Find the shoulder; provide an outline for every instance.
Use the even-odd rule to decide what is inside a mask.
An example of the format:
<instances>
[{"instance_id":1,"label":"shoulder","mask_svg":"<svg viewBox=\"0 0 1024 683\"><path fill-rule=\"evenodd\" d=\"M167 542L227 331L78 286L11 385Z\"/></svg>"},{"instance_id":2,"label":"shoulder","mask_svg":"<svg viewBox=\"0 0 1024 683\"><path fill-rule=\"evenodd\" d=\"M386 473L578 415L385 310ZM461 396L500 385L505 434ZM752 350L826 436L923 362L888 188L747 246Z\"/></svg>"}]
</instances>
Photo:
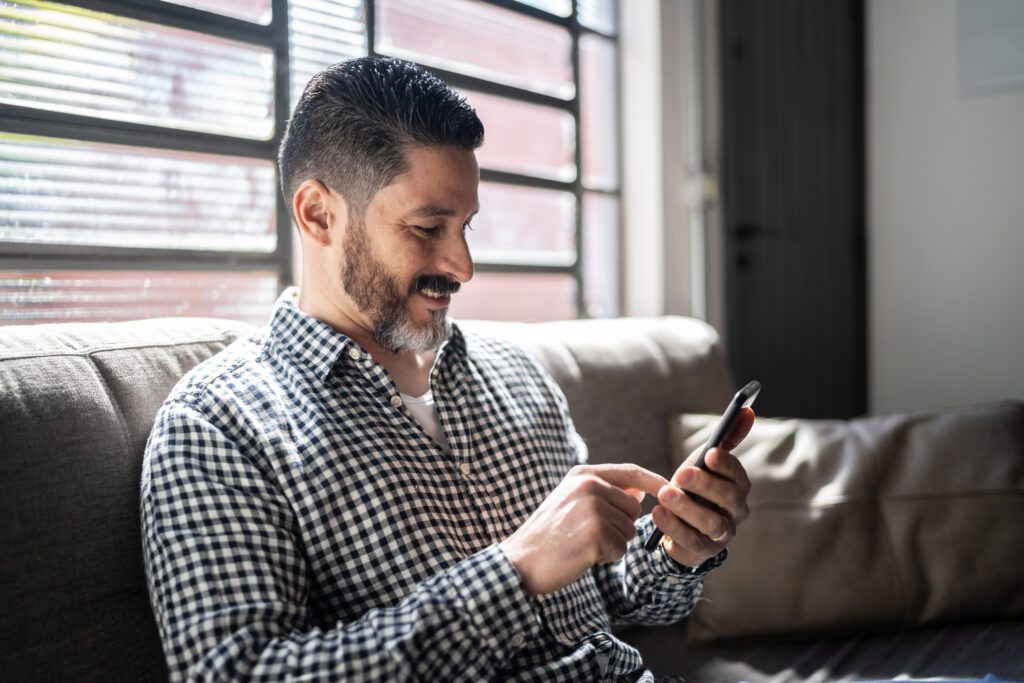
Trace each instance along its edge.
<instances>
[{"instance_id":1,"label":"shoulder","mask_svg":"<svg viewBox=\"0 0 1024 683\"><path fill-rule=\"evenodd\" d=\"M467 357L471 363L483 369L491 370L506 376L510 374L545 381L549 380L547 373L535 359L520 346L513 342L487 333L474 330L469 331L461 330Z\"/></svg>"},{"instance_id":2,"label":"shoulder","mask_svg":"<svg viewBox=\"0 0 1024 683\"><path fill-rule=\"evenodd\" d=\"M461 331L469 364L491 383L495 383L527 390L536 400L555 405L562 411L568 411L567 402L557 382L537 359L509 337L497 336L485 325L479 330L474 324L473 329Z\"/></svg>"},{"instance_id":3,"label":"shoulder","mask_svg":"<svg viewBox=\"0 0 1024 683\"><path fill-rule=\"evenodd\" d=\"M273 388L279 381L278 375L268 351L266 328L240 339L215 355L203 361L186 373L177 383L164 402L162 412L185 413L204 417L215 423L229 415L237 414L249 406L263 402L268 394L276 393Z\"/></svg>"}]
</instances>

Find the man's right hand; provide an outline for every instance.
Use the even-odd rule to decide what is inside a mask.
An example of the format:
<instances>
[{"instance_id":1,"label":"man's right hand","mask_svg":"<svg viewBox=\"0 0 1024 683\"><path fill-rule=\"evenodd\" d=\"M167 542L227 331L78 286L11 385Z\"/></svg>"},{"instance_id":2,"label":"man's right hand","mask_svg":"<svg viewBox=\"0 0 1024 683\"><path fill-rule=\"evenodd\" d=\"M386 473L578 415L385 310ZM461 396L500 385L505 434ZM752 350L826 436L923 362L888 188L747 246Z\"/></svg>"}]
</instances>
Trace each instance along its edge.
<instances>
[{"instance_id":1,"label":"man's right hand","mask_svg":"<svg viewBox=\"0 0 1024 683\"><path fill-rule=\"evenodd\" d=\"M614 561L623 556L629 541L635 534L634 520L639 516L644 492L655 496L668 481L659 475L633 464L604 464L575 466L516 532L500 543L500 547L521 576L525 590L531 595L548 594L568 585L595 564Z\"/></svg>"}]
</instances>

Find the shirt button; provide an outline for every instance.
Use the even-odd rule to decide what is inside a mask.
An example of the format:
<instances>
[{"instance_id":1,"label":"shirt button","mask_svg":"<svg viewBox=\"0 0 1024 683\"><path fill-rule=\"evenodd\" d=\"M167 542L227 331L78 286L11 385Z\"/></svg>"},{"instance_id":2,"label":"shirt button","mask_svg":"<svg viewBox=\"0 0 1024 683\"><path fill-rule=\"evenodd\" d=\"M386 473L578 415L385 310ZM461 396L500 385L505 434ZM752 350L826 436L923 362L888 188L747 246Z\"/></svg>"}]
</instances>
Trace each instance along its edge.
<instances>
[{"instance_id":1,"label":"shirt button","mask_svg":"<svg viewBox=\"0 0 1024 683\"><path fill-rule=\"evenodd\" d=\"M368 358L364 360L363 365L368 368L372 366L373 365L373 361Z\"/></svg>"},{"instance_id":2,"label":"shirt button","mask_svg":"<svg viewBox=\"0 0 1024 683\"><path fill-rule=\"evenodd\" d=\"M399 408L403 404L401 397L397 395L393 395L390 399L390 405L395 408Z\"/></svg>"},{"instance_id":3,"label":"shirt button","mask_svg":"<svg viewBox=\"0 0 1024 683\"><path fill-rule=\"evenodd\" d=\"M513 647L518 648L522 646L524 642L524 636L520 633L516 633L511 639L510 643Z\"/></svg>"},{"instance_id":4,"label":"shirt button","mask_svg":"<svg viewBox=\"0 0 1024 683\"><path fill-rule=\"evenodd\" d=\"M471 474L472 470L471 466L467 463L463 463L459 465L459 469L463 475L468 476Z\"/></svg>"},{"instance_id":5,"label":"shirt button","mask_svg":"<svg viewBox=\"0 0 1024 683\"><path fill-rule=\"evenodd\" d=\"M351 359L356 360L360 358L361 355L360 350L354 347L349 347L348 354Z\"/></svg>"}]
</instances>

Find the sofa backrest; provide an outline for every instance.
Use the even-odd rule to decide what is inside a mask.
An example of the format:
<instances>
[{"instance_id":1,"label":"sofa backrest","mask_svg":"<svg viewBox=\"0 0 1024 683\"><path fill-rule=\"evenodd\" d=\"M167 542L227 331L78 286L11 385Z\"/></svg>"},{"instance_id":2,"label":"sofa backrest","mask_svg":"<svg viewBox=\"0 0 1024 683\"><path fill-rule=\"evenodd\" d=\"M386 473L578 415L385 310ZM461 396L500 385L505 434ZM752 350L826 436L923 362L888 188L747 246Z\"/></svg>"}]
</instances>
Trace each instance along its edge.
<instances>
[{"instance_id":1,"label":"sofa backrest","mask_svg":"<svg viewBox=\"0 0 1024 683\"><path fill-rule=\"evenodd\" d=\"M0 328L0 548L0 670L9 680L144 681L165 679L163 658L146 591L141 552L138 493L143 449L156 411L179 377L200 361L222 349L248 328L224 321L179 319L147 322L23 326Z\"/></svg>"},{"instance_id":2,"label":"sofa backrest","mask_svg":"<svg viewBox=\"0 0 1024 683\"><path fill-rule=\"evenodd\" d=\"M222 320L176 318L124 323L45 325L0 328L0 549L0 671L11 680L142 681L165 679L163 659L146 592L140 541L138 494L143 448L156 411L176 381L189 369L253 328ZM684 317L528 324L466 322L463 328L516 341L541 362L561 385L594 462L633 461L667 474L670 464L667 428L669 416L684 412L717 412L727 403L732 389L715 332L704 324Z\"/></svg>"},{"instance_id":3,"label":"sofa backrest","mask_svg":"<svg viewBox=\"0 0 1024 683\"><path fill-rule=\"evenodd\" d=\"M668 432L669 417L683 413L719 413L726 407L734 391L717 334L709 325L691 318L668 316L656 318L631 318L580 320L529 324L475 321L464 323L463 329L513 341L537 359L558 383L567 398L576 428L588 444L591 462L633 462L668 476L671 466Z\"/></svg>"}]
</instances>

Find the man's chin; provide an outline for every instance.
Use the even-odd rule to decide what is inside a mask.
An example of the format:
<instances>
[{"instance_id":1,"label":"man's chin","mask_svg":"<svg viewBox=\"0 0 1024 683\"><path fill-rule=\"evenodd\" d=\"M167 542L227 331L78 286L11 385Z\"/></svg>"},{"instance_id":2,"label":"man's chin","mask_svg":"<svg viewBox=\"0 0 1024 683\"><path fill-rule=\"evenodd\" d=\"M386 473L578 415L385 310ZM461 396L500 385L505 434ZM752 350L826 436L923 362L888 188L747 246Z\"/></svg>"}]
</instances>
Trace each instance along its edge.
<instances>
[{"instance_id":1,"label":"man's chin","mask_svg":"<svg viewBox=\"0 0 1024 683\"><path fill-rule=\"evenodd\" d=\"M445 310L431 312L432 322L418 323L408 319L401 325L389 326L385 329L378 329L376 335L378 343L393 353L398 353L404 351L423 352L437 350L451 335L451 323Z\"/></svg>"}]
</instances>

